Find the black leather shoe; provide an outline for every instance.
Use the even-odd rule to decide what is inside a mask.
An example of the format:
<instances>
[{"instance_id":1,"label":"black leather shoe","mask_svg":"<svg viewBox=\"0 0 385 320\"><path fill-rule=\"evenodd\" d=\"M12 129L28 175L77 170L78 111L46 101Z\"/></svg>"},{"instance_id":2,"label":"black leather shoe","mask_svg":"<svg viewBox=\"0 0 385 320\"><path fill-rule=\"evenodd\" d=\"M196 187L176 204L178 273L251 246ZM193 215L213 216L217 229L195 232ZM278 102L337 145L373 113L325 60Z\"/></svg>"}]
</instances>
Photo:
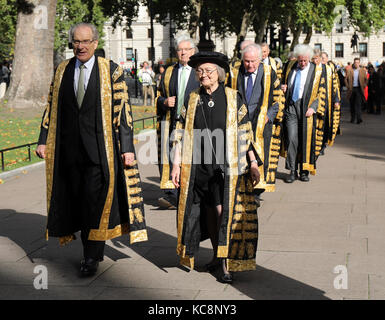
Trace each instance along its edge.
<instances>
[{"instance_id":1,"label":"black leather shoe","mask_svg":"<svg viewBox=\"0 0 385 320\"><path fill-rule=\"evenodd\" d=\"M287 183L292 183L296 180L298 179L298 175L297 171L293 170L292 170L287 178L286 178L283 180Z\"/></svg>"},{"instance_id":2,"label":"black leather shoe","mask_svg":"<svg viewBox=\"0 0 385 320\"><path fill-rule=\"evenodd\" d=\"M91 258L87 258L83 260L82 259L81 264L80 271L82 276L90 276L94 275L97 271L99 265L99 261Z\"/></svg>"},{"instance_id":3,"label":"black leather shoe","mask_svg":"<svg viewBox=\"0 0 385 320\"><path fill-rule=\"evenodd\" d=\"M356 123L359 124L363 122L363 120L361 118L359 121L358 119Z\"/></svg>"},{"instance_id":4,"label":"black leather shoe","mask_svg":"<svg viewBox=\"0 0 385 320\"><path fill-rule=\"evenodd\" d=\"M310 180L308 175L310 174L307 172L301 172L300 175L300 181L307 182Z\"/></svg>"},{"instance_id":5,"label":"black leather shoe","mask_svg":"<svg viewBox=\"0 0 385 320\"><path fill-rule=\"evenodd\" d=\"M232 274L228 273L230 274L222 273L219 278L219 281L223 283L231 284L233 282L233 278Z\"/></svg>"}]
</instances>

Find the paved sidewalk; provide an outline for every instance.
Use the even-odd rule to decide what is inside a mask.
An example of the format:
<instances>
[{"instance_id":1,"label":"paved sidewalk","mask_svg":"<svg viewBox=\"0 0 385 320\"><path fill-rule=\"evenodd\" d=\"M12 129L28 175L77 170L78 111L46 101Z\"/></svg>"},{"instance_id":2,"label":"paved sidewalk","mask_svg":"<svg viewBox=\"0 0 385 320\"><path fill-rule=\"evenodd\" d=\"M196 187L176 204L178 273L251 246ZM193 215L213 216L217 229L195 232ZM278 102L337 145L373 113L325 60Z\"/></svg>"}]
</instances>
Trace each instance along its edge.
<instances>
[{"instance_id":1,"label":"paved sidewalk","mask_svg":"<svg viewBox=\"0 0 385 320\"><path fill-rule=\"evenodd\" d=\"M44 167L36 168L24 174L7 179L0 187L0 299L226 299L385 299L385 176L385 117L364 114L364 123L358 125L349 123L348 110L344 110L345 116L342 125L342 135L338 136L334 147L326 149L326 154L318 160L317 176L311 178L310 183L296 182L290 186L281 180L285 176L284 159L280 161L276 193L263 194L264 200L259 211L260 233L257 257L257 271L236 274L234 284L228 285L219 283L213 275L195 270L189 271L179 267L175 251L176 239L175 211L161 210L157 207L159 172L155 164L141 165L140 170L143 182L146 216L150 241L129 246L126 236L107 242L105 260L101 263L99 273L91 278L80 278L77 273L82 254L80 239L60 249L56 238L46 242L44 238L46 215ZM36 290L33 285L35 277L34 268L41 265L48 268L48 290ZM202 245L197 261L198 266L205 264L211 257L210 242L206 241ZM335 285L342 284L334 270L336 266L345 266L347 271L347 288L336 289ZM157 151L155 147L146 152ZM141 147L140 152L147 151Z\"/></svg>"}]
</instances>

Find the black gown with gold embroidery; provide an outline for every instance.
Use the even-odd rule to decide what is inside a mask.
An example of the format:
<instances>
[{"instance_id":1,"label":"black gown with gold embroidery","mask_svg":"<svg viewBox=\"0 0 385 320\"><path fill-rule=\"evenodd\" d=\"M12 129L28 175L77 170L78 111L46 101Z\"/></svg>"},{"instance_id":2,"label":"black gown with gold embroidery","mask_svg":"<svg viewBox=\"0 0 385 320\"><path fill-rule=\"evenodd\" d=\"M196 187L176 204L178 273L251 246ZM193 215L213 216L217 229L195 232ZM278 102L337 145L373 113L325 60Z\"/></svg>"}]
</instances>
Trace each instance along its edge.
<instances>
[{"instance_id":1,"label":"black gown with gold embroidery","mask_svg":"<svg viewBox=\"0 0 385 320\"><path fill-rule=\"evenodd\" d=\"M247 153L251 148L253 150L260 166L263 164L256 152L251 125L249 120L247 108L244 104L239 93L235 90L221 86L213 95L216 105L226 112L224 119L224 146L217 150L223 150L225 159L223 167L224 171L223 182L223 205L222 220L219 233L219 241L217 258L227 258L227 267L229 271L241 271L252 270L256 268L255 261L258 237L258 226L257 207L253 193L253 186L249 172ZM201 134L201 130L196 130L196 127L202 127L202 115L199 110L202 106L199 101L201 100L199 88L190 94L188 106L182 110L180 120L177 124L176 144L181 143L181 161L180 192L177 217L177 225L178 235L177 252L181 259L181 264L194 268L194 256L197 252L196 239L204 240L204 233L201 227L204 223L203 216L204 216L203 207L200 215L193 214L191 209L194 202L195 190L202 187L196 186L198 173L198 182L204 172L200 167L199 172L194 160L201 157L193 157L197 149L201 149L200 145L196 148L196 135ZM223 114L218 113L217 124L212 127L219 127ZM219 166L211 166L208 172L215 173ZM226 101L225 105L219 106L220 101ZM221 93L222 98L215 97Z\"/></svg>"},{"instance_id":2,"label":"black gown with gold embroidery","mask_svg":"<svg viewBox=\"0 0 385 320\"><path fill-rule=\"evenodd\" d=\"M103 241L118 237L124 234L129 234L131 243L147 240L147 233L145 223L141 183L137 164L129 168L124 168L121 159L121 152L134 152L132 141L133 137L132 114L122 68L110 61L98 56L95 62L96 77L95 104L89 107L94 108L97 146L100 164L103 174L103 183L99 200L92 213L92 217L83 223L90 230L88 240ZM59 237L61 244L66 244L75 238L74 233L80 230L78 212L81 208L66 192L66 182L59 173L61 166L67 155L61 153L63 141L62 127L63 119L63 108L74 107L66 104L62 94L73 91L72 83L73 79L74 59L63 61L57 68L51 89L47 106L43 116L39 144L46 145L47 210L48 216L46 236ZM132 151L123 151L128 142L131 146ZM123 132L123 121L126 127Z\"/></svg>"}]
</instances>

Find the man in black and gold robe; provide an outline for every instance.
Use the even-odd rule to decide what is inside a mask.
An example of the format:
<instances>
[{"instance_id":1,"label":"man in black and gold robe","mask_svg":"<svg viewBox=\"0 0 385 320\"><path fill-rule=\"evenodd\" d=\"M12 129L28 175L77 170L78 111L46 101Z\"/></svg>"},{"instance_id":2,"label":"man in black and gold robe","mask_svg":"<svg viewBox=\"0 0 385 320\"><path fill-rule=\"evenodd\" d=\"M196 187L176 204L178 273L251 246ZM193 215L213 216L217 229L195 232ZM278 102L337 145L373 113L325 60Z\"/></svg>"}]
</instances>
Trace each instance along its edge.
<instances>
[{"instance_id":1,"label":"man in black and gold robe","mask_svg":"<svg viewBox=\"0 0 385 320\"><path fill-rule=\"evenodd\" d=\"M157 128L158 150L158 160L160 172L160 188L164 191L164 195L158 199L160 207L168 209L176 209L177 201L177 191L171 180L171 170L172 166L169 153L171 146L170 141L170 137L175 127L176 120L180 117L181 109L189 95L193 90L199 87L199 83L195 77L195 73L188 64L190 57L197 51L194 42L189 38L185 36L180 36L176 41L176 48L178 59L178 63L167 68L163 74L155 102L157 113Z\"/></svg>"},{"instance_id":2,"label":"man in black and gold robe","mask_svg":"<svg viewBox=\"0 0 385 320\"><path fill-rule=\"evenodd\" d=\"M46 160L47 196L47 204L48 218L46 236L59 237L62 245L75 239L74 233L80 230L84 250L84 259L81 263L81 273L86 276L94 274L97 270L99 261L103 261L105 241L129 233L131 243L147 240L139 173L135 157L131 108L122 69L116 64L101 57L95 57L94 53L98 42L98 33L93 25L82 23L71 28L71 35L75 57L60 64L55 73L47 107L44 113L38 145L37 154Z\"/></svg>"},{"instance_id":3,"label":"man in black and gold robe","mask_svg":"<svg viewBox=\"0 0 385 320\"><path fill-rule=\"evenodd\" d=\"M283 152L286 159L286 169L290 170L290 174L284 182L291 183L298 179L298 168L300 171L300 175L299 179L304 182L309 181L309 173L316 175L316 149L320 150L323 140L324 121L325 111L325 99L326 91L322 65L317 66L310 61L313 55L313 50L310 46L301 44L295 47L294 53L298 60L289 61L282 82L282 87L286 95L284 115L284 148Z\"/></svg>"},{"instance_id":4,"label":"man in black and gold robe","mask_svg":"<svg viewBox=\"0 0 385 320\"><path fill-rule=\"evenodd\" d=\"M242 64L237 68L232 68L231 87L239 91L245 100L251 122L258 154L262 157L264 164L259 184L255 188L255 193L258 200L260 200L260 196L264 191L271 192L275 191L276 174L278 166L281 139L282 123L284 104L284 96L280 86L280 80L273 68L269 65L262 63L262 50L260 46L256 44L251 44L243 48L242 57Z\"/></svg>"}]
</instances>

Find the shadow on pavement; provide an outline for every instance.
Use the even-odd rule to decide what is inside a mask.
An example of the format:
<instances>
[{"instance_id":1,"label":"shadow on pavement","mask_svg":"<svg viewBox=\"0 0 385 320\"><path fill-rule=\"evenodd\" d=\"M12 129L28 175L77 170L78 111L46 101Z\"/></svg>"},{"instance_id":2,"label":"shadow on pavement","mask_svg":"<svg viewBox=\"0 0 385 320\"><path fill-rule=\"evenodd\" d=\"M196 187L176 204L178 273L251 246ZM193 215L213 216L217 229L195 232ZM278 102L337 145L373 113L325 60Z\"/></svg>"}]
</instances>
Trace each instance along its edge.
<instances>
[{"instance_id":1,"label":"shadow on pavement","mask_svg":"<svg viewBox=\"0 0 385 320\"><path fill-rule=\"evenodd\" d=\"M0 236L5 244L14 252L9 252L0 261L12 263L0 265L4 269L18 264L16 262L28 257L31 262L38 264L41 258L45 262L49 261L55 268L54 272L65 275L69 273L72 280L78 269L82 254L82 248L80 239L72 242L67 246L59 248L57 241L53 240L46 242L43 236L46 217L38 214L30 213L21 213L11 209L0 209ZM234 282L232 286L247 296L253 299L327 299L322 291L273 271L258 266L256 271L236 273ZM128 236L124 236L111 240L115 247L129 247L139 255L159 268L165 273L162 277L172 276L169 268L179 268L189 272L186 268L181 267L175 250L177 241L176 237L152 228L148 226L149 241L129 246ZM197 270L210 260L212 253L211 249L201 247L197 257ZM110 246L106 245L105 255L115 261L131 257ZM0 284L7 277L6 283L17 283L17 279L9 279L10 275L9 270L0 269ZM56 292L55 299L61 299L60 292ZM140 299L153 299L150 294ZM66 285L64 277L62 285ZM13 299L18 297L9 297Z\"/></svg>"}]
</instances>

